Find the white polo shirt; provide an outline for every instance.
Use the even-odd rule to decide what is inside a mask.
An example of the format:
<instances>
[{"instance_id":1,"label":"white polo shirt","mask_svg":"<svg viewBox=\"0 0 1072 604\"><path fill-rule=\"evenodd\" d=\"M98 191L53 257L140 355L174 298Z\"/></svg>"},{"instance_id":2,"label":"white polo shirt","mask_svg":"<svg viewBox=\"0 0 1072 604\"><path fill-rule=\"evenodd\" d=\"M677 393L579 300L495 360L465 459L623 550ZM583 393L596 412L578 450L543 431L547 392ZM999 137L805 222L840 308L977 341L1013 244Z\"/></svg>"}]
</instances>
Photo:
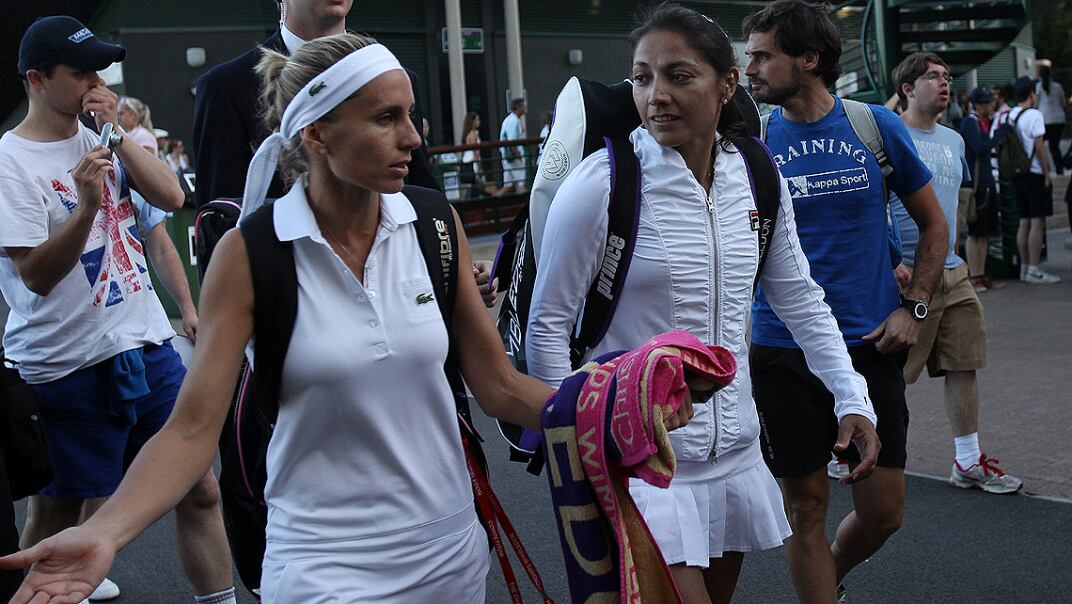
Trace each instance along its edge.
<instances>
[{"instance_id":1,"label":"white polo shirt","mask_svg":"<svg viewBox=\"0 0 1072 604\"><path fill-rule=\"evenodd\" d=\"M419 527L430 541L440 528L456 527L457 514L472 514L472 494L459 435L453 398L442 368L448 352L448 338L415 233L416 213L404 194L381 195L379 228L365 266L364 283L359 282L323 238L300 181L274 205L275 231L281 241L293 241L298 283L298 312L283 370L278 421L267 454L268 541L317 542L375 537Z\"/></svg>"}]
</instances>

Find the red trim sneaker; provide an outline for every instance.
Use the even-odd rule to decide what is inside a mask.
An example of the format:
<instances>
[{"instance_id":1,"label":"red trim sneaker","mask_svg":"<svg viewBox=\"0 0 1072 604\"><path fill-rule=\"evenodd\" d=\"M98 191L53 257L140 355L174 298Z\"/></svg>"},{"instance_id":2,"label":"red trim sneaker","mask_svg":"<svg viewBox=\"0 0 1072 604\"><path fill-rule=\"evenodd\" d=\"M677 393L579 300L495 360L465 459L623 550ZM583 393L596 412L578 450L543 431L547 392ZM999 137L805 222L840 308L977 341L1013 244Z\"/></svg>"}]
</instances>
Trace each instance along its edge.
<instances>
[{"instance_id":1,"label":"red trim sneaker","mask_svg":"<svg viewBox=\"0 0 1072 604\"><path fill-rule=\"evenodd\" d=\"M980 454L979 462L966 469L962 468L955 460L951 473L950 482L953 486L960 488L979 488L989 493L998 494L1014 493L1022 488L1022 480L1007 474L999 468L997 459L989 458L984 454Z\"/></svg>"}]
</instances>

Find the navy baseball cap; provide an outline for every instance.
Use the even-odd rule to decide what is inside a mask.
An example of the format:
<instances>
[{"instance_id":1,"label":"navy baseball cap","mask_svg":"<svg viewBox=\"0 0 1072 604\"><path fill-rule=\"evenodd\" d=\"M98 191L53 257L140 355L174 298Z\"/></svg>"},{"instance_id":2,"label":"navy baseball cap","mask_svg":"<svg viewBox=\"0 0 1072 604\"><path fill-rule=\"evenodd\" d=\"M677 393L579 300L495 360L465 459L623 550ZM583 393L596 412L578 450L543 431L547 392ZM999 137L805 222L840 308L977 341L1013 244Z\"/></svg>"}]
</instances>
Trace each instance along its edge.
<instances>
[{"instance_id":1,"label":"navy baseball cap","mask_svg":"<svg viewBox=\"0 0 1072 604\"><path fill-rule=\"evenodd\" d=\"M989 87L978 87L971 91L969 97L969 101L974 104L981 104L990 103L995 101L994 93Z\"/></svg>"},{"instance_id":2,"label":"navy baseball cap","mask_svg":"<svg viewBox=\"0 0 1072 604\"><path fill-rule=\"evenodd\" d=\"M1029 77L1023 76L1016 80L1013 85L1013 93L1018 98L1027 98L1031 92L1035 90L1035 84Z\"/></svg>"},{"instance_id":3,"label":"navy baseball cap","mask_svg":"<svg viewBox=\"0 0 1072 604\"><path fill-rule=\"evenodd\" d=\"M41 69L60 64L68 65L80 69L101 70L116 62L122 61L126 53L125 49L120 46L107 43L99 39L83 24L75 18L67 16L51 16L37 19L27 30L22 37L19 53L18 74L23 77L29 69Z\"/></svg>"}]
</instances>

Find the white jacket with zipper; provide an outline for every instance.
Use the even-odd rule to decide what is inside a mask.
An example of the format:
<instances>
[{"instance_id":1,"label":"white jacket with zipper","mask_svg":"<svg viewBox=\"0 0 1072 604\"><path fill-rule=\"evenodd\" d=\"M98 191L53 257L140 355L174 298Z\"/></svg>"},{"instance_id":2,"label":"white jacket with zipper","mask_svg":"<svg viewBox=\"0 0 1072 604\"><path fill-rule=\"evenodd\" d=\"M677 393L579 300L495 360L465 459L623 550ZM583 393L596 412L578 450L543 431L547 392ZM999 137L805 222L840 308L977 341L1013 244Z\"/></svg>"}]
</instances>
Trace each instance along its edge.
<instances>
[{"instance_id":1,"label":"white jacket with zipper","mask_svg":"<svg viewBox=\"0 0 1072 604\"><path fill-rule=\"evenodd\" d=\"M641 210L636 244L627 277L606 336L585 359L610 351L634 348L652 336L671 330L687 330L705 343L725 346L738 360L737 378L710 402L694 406L695 415L688 425L670 433L677 460L704 461L750 445L759 437L759 422L751 390L748 361L748 328L751 319L752 287L758 264L758 237L749 215L757 209L743 157L734 148L717 150L711 194L704 191L675 149L660 146L642 126L629 136L641 166ZM610 188L610 166L607 151L602 149L583 160L561 185L547 218L529 320L526 348L528 373L556 387L570 373L569 336L604 256ZM803 350L809 367L834 395L837 418L854 413L876 422L864 379L852 369L847 349L821 289L810 277L810 270L796 234L792 200L782 178L780 207L761 282L771 304Z\"/></svg>"}]
</instances>

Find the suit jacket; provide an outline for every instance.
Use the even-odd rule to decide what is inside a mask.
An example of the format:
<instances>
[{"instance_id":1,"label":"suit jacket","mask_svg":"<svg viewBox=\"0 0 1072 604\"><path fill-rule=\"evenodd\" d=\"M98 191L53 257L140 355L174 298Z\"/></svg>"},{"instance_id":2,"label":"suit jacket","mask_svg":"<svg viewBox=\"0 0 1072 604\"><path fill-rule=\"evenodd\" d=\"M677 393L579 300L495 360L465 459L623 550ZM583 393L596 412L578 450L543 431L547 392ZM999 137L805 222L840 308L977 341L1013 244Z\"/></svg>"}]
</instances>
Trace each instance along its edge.
<instances>
[{"instance_id":1,"label":"suit jacket","mask_svg":"<svg viewBox=\"0 0 1072 604\"><path fill-rule=\"evenodd\" d=\"M278 30L260 45L231 60L213 67L199 78L196 93L192 142L195 155L196 186L195 197L197 207L221 197L242 198L248 166L257 147L268 135L259 114L260 81L254 71L264 48L287 53L281 34ZM409 167L408 183L440 190L432 174L427 157L427 150L422 138L421 147L413 152ZM423 115L420 106L419 85L415 74L407 68L415 101L414 124L420 134ZM267 194L269 198L279 198L286 192L277 174L273 179Z\"/></svg>"}]
</instances>

